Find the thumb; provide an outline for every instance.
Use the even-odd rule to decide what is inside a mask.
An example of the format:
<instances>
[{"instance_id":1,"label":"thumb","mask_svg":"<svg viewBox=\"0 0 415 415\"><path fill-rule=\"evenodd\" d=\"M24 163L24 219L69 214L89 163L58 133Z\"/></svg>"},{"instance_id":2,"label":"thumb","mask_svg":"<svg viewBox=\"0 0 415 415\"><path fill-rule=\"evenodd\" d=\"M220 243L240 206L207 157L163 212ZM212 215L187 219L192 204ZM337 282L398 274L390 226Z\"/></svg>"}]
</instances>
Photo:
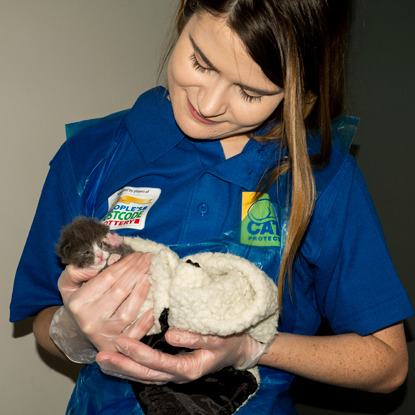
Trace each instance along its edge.
<instances>
[{"instance_id":1,"label":"thumb","mask_svg":"<svg viewBox=\"0 0 415 415\"><path fill-rule=\"evenodd\" d=\"M85 282L91 279L97 275L99 271L89 268L78 268L72 265L68 265L62 273L58 281L58 286L60 291L64 291L68 292L76 290Z\"/></svg>"},{"instance_id":2,"label":"thumb","mask_svg":"<svg viewBox=\"0 0 415 415\"><path fill-rule=\"evenodd\" d=\"M183 330L177 329L169 329L165 335L166 341L171 345L177 347L184 347L192 349L207 348L211 348L215 346L219 337L211 335L203 335Z\"/></svg>"}]
</instances>

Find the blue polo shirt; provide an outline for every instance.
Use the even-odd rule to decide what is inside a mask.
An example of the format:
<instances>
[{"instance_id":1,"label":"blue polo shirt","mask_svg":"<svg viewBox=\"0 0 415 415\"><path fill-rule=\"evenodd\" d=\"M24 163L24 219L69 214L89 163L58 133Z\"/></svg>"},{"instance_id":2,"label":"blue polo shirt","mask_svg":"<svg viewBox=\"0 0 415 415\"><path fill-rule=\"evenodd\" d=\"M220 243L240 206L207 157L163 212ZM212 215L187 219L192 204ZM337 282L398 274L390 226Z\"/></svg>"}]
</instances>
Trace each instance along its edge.
<instances>
[{"instance_id":1,"label":"blue polo shirt","mask_svg":"<svg viewBox=\"0 0 415 415\"><path fill-rule=\"evenodd\" d=\"M244 210L244 194L255 191L265 169L279 157L279 149L273 145L266 145L250 140L240 154L226 160L220 142L187 139L176 125L165 89L158 88L141 95L131 110L98 120L79 123L68 128L68 138L52 161L28 238L17 270L12 298L10 320L17 321L32 315L49 306L62 304L56 282L62 269L53 248L59 238L60 229L78 215L94 216L106 222L121 235L136 235L169 245L201 246L207 241L215 241L210 245L214 251L229 232L240 227ZM335 333L355 332L361 335L369 334L413 315L413 309L391 262L378 219L363 178L354 160L341 147L335 145L328 166L315 172L318 197L310 224L294 263L292 299L286 289L283 307L284 315L279 324L279 330L301 334L314 335L323 317L328 319ZM293 376L276 370L261 367L261 390L240 413L294 413L287 394ZM89 375L92 380L89 386L99 385L102 392L92 389L83 392L83 399L96 399L102 407L111 394L105 392L105 384L113 391L126 387L122 381L102 375L94 364L84 369L84 386ZM283 187L280 182L268 192L276 210L285 205ZM278 270L278 254L271 257L270 278L275 278ZM264 247L264 262L270 250ZM313 148L313 138L309 136L309 145Z\"/></svg>"},{"instance_id":2,"label":"blue polo shirt","mask_svg":"<svg viewBox=\"0 0 415 415\"><path fill-rule=\"evenodd\" d=\"M48 306L62 303L55 283L62 270L53 248L59 238L60 229L78 215L86 215L104 219L111 208L109 199L124 189L130 190L125 197L134 197L136 191L160 192L146 212L144 227L138 229L127 225L119 227L114 221L108 221L120 235L137 235L166 244L192 243L215 238L223 232L234 227L240 219L241 205L241 191L254 191L262 173L263 167L269 164L275 150L250 140L242 153L226 161L220 143L216 141L193 141L186 138L176 125L170 103L164 96L164 90L160 88L148 92L141 97L130 111L112 116L98 122L85 122L69 128L69 138L60 149L50 164L50 170L43 189L35 216L17 272L11 307L11 321L17 321L34 314ZM137 193L139 198L144 199L146 193Z\"/></svg>"}]
</instances>

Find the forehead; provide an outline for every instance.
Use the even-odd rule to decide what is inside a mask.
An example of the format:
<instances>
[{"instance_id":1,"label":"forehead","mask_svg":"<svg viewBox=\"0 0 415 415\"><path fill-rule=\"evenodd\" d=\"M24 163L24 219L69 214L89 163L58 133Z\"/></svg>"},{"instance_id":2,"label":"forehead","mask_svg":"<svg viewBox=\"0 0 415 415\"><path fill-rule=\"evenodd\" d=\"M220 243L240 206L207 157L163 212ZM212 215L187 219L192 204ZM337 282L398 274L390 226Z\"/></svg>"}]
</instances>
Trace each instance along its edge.
<instances>
[{"instance_id":1,"label":"forehead","mask_svg":"<svg viewBox=\"0 0 415 415\"><path fill-rule=\"evenodd\" d=\"M239 36L228 26L226 16L215 16L207 12L202 12L191 17L182 34L187 37L192 39L197 46L221 74L230 78L233 82L252 85L252 86L273 88L275 86L265 75L260 67L251 57L247 51L245 46Z\"/></svg>"}]
</instances>

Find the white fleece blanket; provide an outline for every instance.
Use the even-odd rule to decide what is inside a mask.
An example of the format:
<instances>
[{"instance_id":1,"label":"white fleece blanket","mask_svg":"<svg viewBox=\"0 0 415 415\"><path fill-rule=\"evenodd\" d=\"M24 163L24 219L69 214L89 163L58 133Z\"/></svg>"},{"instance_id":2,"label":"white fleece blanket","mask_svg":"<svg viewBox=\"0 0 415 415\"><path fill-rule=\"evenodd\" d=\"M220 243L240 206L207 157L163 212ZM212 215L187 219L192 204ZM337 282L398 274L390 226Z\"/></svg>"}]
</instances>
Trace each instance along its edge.
<instances>
[{"instance_id":1,"label":"white fleece blanket","mask_svg":"<svg viewBox=\"0 0 415 415\"><path fill-rule=\"evenodd\" d=\"M150 271L151 291L140 313L140 318L149 308L154 308L155 323L149 334L160 333L159 317L164 309L169 308L168 324L172 328L178 328L202 334L210 334L224 336L246 332L261 343L269 343L276 335L279 314L277 288L274 282L259 268L247 260L232 254L204 252L181 258L169 248L161 244L135 237L124 237L124 243L131 246L135 251L150 252L154 254Z\"/></svg>"}]
</instances>

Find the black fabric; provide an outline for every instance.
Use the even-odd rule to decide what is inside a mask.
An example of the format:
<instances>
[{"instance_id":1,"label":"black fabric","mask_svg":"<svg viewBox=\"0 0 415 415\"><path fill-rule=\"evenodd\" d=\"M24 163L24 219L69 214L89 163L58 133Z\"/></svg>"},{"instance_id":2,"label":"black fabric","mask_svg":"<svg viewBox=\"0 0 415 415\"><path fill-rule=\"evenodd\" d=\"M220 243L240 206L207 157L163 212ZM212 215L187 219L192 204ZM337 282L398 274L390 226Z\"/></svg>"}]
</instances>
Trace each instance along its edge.
<instances>
[{"instance_id":1,"label":"black fabric","mask_svg":"<svg viewBox=\"0 0 415 415\"><path fill-rule=\"evenodd\" d=\"M258 388L258 383L252 373L248 371L240 371L229 367L212 374L207 375L197 380L184 384L168 383L164 385L147 385L136 382L130 382L138 402L146 415L232 415ZM162 330L159 334L144 337L141 342L166 353L175 354L191 351L187 349L171 347L164 339L164 335L168 328L168 310L164 310L159 319Z\"/></svg>"}]
</instances>

